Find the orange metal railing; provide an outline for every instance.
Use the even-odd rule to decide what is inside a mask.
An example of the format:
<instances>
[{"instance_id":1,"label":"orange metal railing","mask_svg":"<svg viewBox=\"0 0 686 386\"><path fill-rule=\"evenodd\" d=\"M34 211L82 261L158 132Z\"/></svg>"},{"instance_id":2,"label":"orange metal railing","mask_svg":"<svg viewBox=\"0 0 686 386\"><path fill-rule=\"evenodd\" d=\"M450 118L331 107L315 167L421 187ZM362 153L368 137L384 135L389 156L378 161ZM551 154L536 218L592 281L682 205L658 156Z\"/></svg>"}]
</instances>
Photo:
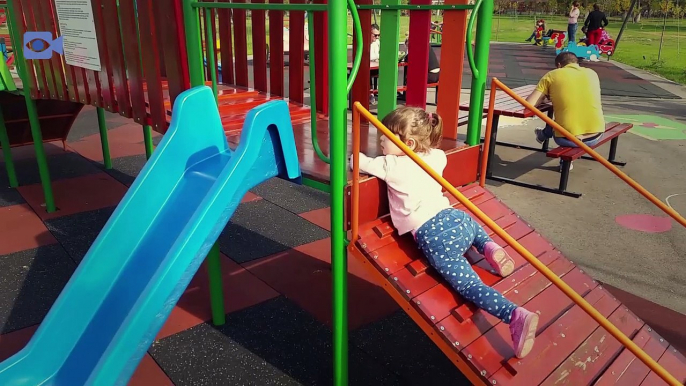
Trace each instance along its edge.
<instances>
[{"instance_id":1,"label":"orange metal railing","mask_svg":"<svg viewBox=\"0 0 686 386\"><path fill-rule=\"evenodd\" d=\"M352 129L353 139L352 157L353 161L353 174L351 194L351 242L348 248L353 248L359 236L359 179L360 125L362 116L379 130L436 181L487 226L492 230L550 281L564 293L616 339L628 349L648 367L670 385L675 386L682 386L682 384L647 354L620 330L599 312L589 303L503 229L425 162L358 102L353 104L353 125ZM491 98L488 121L492 123L493 98Z\"/></svg>"},{"instance_id":2,"label":"orange metal railing","mask_svg":"<svg viewBox=\"0 0 686 386\"><path fill-rule=\"evenodd\" d=\"M489 105L485 135L484 149L489 149L493 121L495 97L497 89L501 89L511 97L559 132L566 138L574 143L607 168L659 208L683 226L686 227L686 219L647 190L607 160L562 127L545 114L529 103L525 99L518 95L496 78L493 78L491 87ZM486 172L488 157L488 151L484 151L481 165L480 186L484 187L486 176Z\"/></svg>"}]
</instances>

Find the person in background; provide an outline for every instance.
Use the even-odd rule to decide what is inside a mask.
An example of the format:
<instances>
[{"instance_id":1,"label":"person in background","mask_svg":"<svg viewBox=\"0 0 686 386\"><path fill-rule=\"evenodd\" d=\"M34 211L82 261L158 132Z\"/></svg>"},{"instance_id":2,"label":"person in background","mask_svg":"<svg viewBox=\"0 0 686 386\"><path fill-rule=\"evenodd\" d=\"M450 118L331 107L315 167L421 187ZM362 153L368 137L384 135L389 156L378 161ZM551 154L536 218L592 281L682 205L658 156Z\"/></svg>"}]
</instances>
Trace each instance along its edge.
<instances>
[{"instance_id":1,"label":"person in background","mask_svg":"<svg viewBox=\"0 0 686 386\"><path fill-rule=\"evenodd\" d=\"M590 12L585 21L584 26L587 29L588 45L598 45L601 39L603 29L608 25L608 21L605 14L600 10L600 6L597 4L593 5L594 10Z\"/></svg>"},{"instance_id":2,"label":"person in background","mask_svg":"<svg viewBox=\"0 0 686 386\"><path fill-rule=\"evenodd\" d=\"M578 26L578 19L580 15L579 2L575 0L572 5L572 9L570 10L568 22L568 42L576 42L576 33Z\"/></svg>"},{"instance_id":3,"label":"person in background","mask_svg":"<svg viewBox=\"0 0 686 386\"><path fill-rule=\"evenodd\" d=\"M427 83L430 84L434 83L438 83L439 79L440 71L440 64L434 51L429 42L428 68ZM408 63L409 49L409 35L405 41L405 46L408 53L402 58L401 62Z\"/></svg>"},{"instance_id":4,"label":"person in background","mask_svg":"<svg viewBox=\"0 0 686 386\"><path fill-rule=\"evenodd\" d=\"M380 55L380 29L378 24L372 24L371 27L370 59L370 62L378 62ZM370 70L370 85L371 89L377 89L376 85L378 81L378 77L379 73L377 68L374 70ZM370 105L375 105L378 103L377 96L378 95L372 94L370 96Z\"/></svg>"},{"instance_id":5,"label":"person in background","mask_svg":"<svg viewBox=\"0 0 686 386\"><path fill-rule=\"evenodd\" d=\"M555 59L556 68L542 77L534 91L528 97L526 101L536 107L547 97L552 103L554 110L554 120L567 131L588 146L593 146L600 141L605 130L605 123L601 100L600 82L597 73L591 69L579 66L577 56L570 52L561 52ZM546 127L534 129L537 142L542 143L547 139L553 138L557 145L564 147L577 147L575 143L569 140L556 131L548 124Z\"/></svg>"}]
</instances>

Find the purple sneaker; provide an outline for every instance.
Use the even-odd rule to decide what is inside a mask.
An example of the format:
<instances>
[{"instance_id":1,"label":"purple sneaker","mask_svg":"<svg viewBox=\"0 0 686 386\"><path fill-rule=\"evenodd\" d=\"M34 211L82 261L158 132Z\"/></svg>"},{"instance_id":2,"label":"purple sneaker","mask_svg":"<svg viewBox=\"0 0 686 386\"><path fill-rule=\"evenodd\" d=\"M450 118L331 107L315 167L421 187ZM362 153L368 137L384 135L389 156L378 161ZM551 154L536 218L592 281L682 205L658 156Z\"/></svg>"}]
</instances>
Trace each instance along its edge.
<instances>
[{"instance_id":1,"label":"purple sneaker","mask_svg":"<svg viewBox=\"0 0 686 386\"><path fill-rule=\"evenodd\" d=\"M485 244L484 249L484 256L491 266L500 276L505 277L510 275L514 271L515 263L513 259L508 255L504 248L500 247L497 243L490 241Z\"/></svg>"},{"instance_id":2,"label":"purple sneaker","mask_svg":"<svg viewBox=\"0 0 686 386\"><path fill-rule=\"evenodd\" d=\"M518 358L522 358L529 354L533 347L539 318L538 314L529 311L521 307L517 307L512 313L511 320L509 326L515 354Z\"/></svg>"}]
</instances>

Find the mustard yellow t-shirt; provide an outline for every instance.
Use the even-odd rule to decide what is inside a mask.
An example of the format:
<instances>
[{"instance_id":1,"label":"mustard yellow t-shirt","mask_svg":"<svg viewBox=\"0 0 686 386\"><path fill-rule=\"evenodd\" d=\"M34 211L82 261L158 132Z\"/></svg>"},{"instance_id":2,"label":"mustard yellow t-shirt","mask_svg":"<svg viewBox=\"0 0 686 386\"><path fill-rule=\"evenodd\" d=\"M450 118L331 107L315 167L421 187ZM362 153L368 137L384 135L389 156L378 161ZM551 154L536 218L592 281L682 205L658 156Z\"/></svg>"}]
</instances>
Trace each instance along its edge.
<instances>
[{"instance_id":1,"label":"mustard yellow t-shirt","mask_svg":"<svg viewBox=\"0 0 686 386\"><path fill-rule=\"evenodd\" d=\"M554 120L573 135L578 136L604 132L605 124L601 101L601 93L599 79L597 73L590 69L581 67L575 63L550 71L540 80L537 86L537 90L548 96L552 102L554 110ZM555 136L562 137L562 135L555 130Z\"/></svg>"}]
</instances>

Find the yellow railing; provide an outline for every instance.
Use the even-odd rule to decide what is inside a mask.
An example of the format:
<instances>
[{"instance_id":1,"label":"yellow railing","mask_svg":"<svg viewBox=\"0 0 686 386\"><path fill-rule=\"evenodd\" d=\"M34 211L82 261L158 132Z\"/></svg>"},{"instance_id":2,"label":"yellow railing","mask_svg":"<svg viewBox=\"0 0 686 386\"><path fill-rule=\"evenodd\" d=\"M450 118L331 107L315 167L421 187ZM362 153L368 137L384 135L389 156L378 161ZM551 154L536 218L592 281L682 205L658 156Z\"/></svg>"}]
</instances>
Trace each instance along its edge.
<instances>
[{"instance_id":1,"label":"yellow railing","mask_svg":"<svg viewBox=\"0 0 686 386\"><path fill-rule=\"evenodd\" d=\"M360 132L361 116L371 123L427 173L497 235L501 238L589 315L601 326L626 347L654 372L670 385L675 386L683 385L647 354L582 297L503 229L425 162L358 102L353 104L353 126L352 130L353 138L353 175L351 199L351 248L357 240L359 235L359 172ZM492 106L490 107L488 122L492 122Z\"/></svg>"},{"instance_id":2,"label":"yellow railing","mask_svg":"<svg viewBox=\"0 0 686 386\"><path fill-rule=\"evenodd\" d=\"M529 103L523 98L515 93L496 78L493 78L490 93L490 97L485 136L484 149L489 149L490 145L490 137L492 128L495 98L497 89L501 89L520 104L531 111L546 123L562 134L567 139L574 143L607 168L659 208L683 226L686 227L686 219L677 212L656 197L607 160L562 127L545 114ZM488 151L484 151L481 163L480 185L483 187L485 183L488 157Z\"/></svg>"}]
</instances>

